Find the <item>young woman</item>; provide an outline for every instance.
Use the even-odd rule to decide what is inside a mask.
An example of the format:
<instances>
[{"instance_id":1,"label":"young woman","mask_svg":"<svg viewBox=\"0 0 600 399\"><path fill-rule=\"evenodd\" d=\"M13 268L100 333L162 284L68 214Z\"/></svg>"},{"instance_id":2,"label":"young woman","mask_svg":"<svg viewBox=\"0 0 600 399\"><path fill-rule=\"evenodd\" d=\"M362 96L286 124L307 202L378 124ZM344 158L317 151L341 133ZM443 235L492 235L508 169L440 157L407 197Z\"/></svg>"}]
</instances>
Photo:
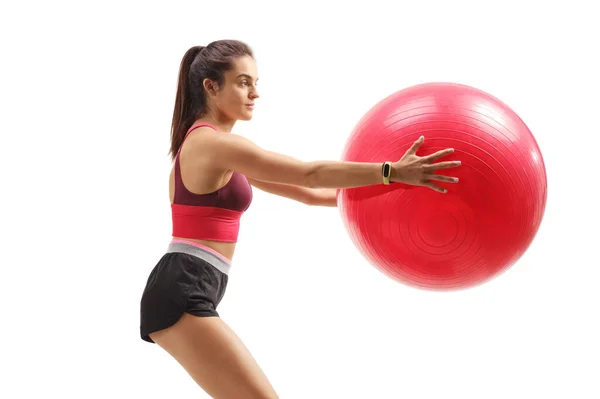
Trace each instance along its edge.
<instances>
[{"instance_id":1,"label":"young woman","mask_svg":"<svg viewBox=\"0 0 600 399\"><path fill-rule=\"evenodd\" d=\"M225 293L242 215L250 206L253 186L265 191L313 205L336 206L336 189L397 182L428 187L439 192L446 192L432 181L455 183L457 179L436 174L436 170L456 167L461 163L456 161L433 163L453 150L447 149L425 157L415 155L424 138L418 139L400 160L387 163L358 163L331 161L305 162L260 148L249 140L231 132L236 120L251 120L256 100L259 96L257 89L258 74L252 51L246 44L238 41L223 40L188 49L181 63L172 125L170 154L175 161L169 182L173 225L173 238L166 252L151 272L141 299L141 336L145 341L157 344L174 357L189 374L208 394L217 399L279 398L271 384L240 339L219 316L216 309Z\"/></svg>"}]
</instances>

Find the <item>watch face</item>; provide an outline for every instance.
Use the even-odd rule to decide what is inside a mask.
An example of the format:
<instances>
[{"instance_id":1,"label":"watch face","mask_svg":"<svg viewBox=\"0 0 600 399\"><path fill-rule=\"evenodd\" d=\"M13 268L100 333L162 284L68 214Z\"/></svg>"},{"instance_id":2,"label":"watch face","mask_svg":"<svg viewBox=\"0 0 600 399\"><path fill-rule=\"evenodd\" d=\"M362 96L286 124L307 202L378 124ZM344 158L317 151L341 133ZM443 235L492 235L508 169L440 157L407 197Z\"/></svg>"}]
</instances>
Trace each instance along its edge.
<instances>
[{"instance_id":1,"label":"watch face","mask_svg":"<svg viewBox=\"0 0 600 399\"><path fill-rule=\"evenodd\" d=\"M384 167L384 176L387 177L389 176L390 170L390 166L389 164L385 164Z\"/></svg>"}]
</instances>

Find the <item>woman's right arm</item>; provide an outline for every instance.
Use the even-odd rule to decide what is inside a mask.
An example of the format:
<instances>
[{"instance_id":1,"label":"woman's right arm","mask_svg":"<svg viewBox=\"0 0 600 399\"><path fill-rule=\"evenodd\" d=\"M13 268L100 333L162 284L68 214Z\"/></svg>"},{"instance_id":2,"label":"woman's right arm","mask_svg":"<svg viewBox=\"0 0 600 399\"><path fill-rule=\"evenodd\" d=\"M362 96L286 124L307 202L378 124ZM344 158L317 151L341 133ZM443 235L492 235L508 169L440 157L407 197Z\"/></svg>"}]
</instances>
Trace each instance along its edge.
<instances>
[{"instance_id":1,"label":"woman's right arm","mask_svg":"<svg viewBox=\"0 0 600 399\"><path fill-rule=\"evenodd\" d=\"M285 155L263 149L258 146L251 141L239 135L214 132L207 132L202 138L200 145L203 153L210 158L211 163L224 169L234 170L251 178L264 181L302 186L312 188L349 188L373 185L383 183L382 176L382 163L331 161L326 160L305 162ZM395 161L392 166L391 181L414 184L415 179L424 176L425 170L415 173L414 160L410 158L410 162ZM438 154L436 159L446 154L449 150L444 150L424 158L412 157L423 160L427 158L434 159L433 155ZM418 147L416 142L407 153L411 151L415 152ZM450 177L442 176L446 181L452 182ZM451 163L440 163L439 165Z\"/></svg>"},{"instance_id":2,"label":"woman's right arm","mask_svg":"<svg viewBox=\"0 0 600 399\"><path fill-rule=\"evenodd\" d=\"M382 183L381 168L381 163L358 163L335 161L317 161L305 162L289 156L266 150L258 146L248 139L239 135L207 132L198 147L204 155L209 157L211 164L226 169L234 170L256 180L294 185L312 188L345 188L365 186Z\"/></svg>"}]
</instances>

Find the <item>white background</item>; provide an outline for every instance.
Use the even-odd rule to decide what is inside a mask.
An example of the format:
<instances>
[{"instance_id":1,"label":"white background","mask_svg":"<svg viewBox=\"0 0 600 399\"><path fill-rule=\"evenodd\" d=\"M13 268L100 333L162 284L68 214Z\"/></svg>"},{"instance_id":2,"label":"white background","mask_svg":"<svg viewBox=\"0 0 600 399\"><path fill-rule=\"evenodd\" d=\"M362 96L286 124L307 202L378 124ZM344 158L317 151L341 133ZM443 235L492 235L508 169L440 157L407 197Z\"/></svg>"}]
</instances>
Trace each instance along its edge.
<instances>
[{"instance_id":1,"label":"white background","mask_svg":"<svg viewBox=\"0 0 600 399\"><path fill-rule=\"evenodd\" d=\"M336 209L311 207L256 191L254 203L244 218L229 287L219 311L250 349L282 398L600 398L599 291L597 165L599 93L598 24L591 1L548 2L518 1L412 1L339 3L326 1L272 4L264 2L37 2L6 3L0 9L2 115L0 119L2 196L1 217L0 398L162 398L206 397L172 358L139 338L139 300L148 274L167 246L171 226L167 192L169 133L179 61L188 47L224 38L242 39L253 47L258 62L261 96L252 122L239 123L234 129L264 147L306 160L338 159L347 135L364 112L383 97L406 86L429 81L452 81L472 85L494 94L515 109L533 131L546 160L549 190L546 214L537 238L514 269L480 288L456 293L434 293L415 290L391 281L368 265L350 242Z\"/></svg>"}]
</instances>

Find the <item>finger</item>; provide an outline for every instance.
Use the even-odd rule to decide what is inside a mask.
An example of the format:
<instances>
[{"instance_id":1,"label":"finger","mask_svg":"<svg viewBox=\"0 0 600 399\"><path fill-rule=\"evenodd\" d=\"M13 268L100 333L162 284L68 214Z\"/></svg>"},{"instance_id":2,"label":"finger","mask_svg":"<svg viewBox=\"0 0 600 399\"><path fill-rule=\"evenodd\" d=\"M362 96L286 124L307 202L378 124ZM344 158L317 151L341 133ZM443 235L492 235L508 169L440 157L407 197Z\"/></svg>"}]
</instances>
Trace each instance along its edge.
<instances>
[{"instance_id":1,"label":"finger","mask_svg":"<svg viewBox=\"0 0 600 399\"><path fill-rule=\"evenodd\" d=\"M436 174L429 174L424 177L428 180L432 180L441 182L452 183L456 183L460 180L459 179L455 177L442 175Z\"/></svg>"},{"instance_id":2,"label":"finger","mask_svg":"<svg viewBox=\"0 0 600 399\"><path fill-rule=\"evenodd\" d=\"M448 155L454 152L454 148L446 148L448 149L441 150L427 156L423 157L422 156L423 161L428 162L432 162L440 158Z\"/></svg>"},{"instance_id":3,"label":"finger","mask_svg":"<svg viewBox=\"0 0 600 399\"><path fill-rule=\"evenodd\" d=\"M461 165L461 161L448 161L444 162L441 162L432 164L424 165L422 167L425 172L431 172L436 170L447 169L457 167Z\"/></svg>"},{"instance_id":4,"label":"finger","mask_svg":"<svg viewBox=\"0 0 600 399\"><path fill-rule=\"evenodd\" d=\"M424 136L420 136L412 145L406 153L415 154L418 149L422 144L424 141Z\"/></svg>"},{"instance_id":5,"label":"finger","mask_svg":"<svg viewBox=\"0 0 600 399\"><path fill-rule=\"evenodd\" d=\"M427 187L433 190L443 194L447 193L447 189L443 188L436 184L431 182L426 182L422 184L424 185L423 186Z\"/></svg>"}]
</instances>

